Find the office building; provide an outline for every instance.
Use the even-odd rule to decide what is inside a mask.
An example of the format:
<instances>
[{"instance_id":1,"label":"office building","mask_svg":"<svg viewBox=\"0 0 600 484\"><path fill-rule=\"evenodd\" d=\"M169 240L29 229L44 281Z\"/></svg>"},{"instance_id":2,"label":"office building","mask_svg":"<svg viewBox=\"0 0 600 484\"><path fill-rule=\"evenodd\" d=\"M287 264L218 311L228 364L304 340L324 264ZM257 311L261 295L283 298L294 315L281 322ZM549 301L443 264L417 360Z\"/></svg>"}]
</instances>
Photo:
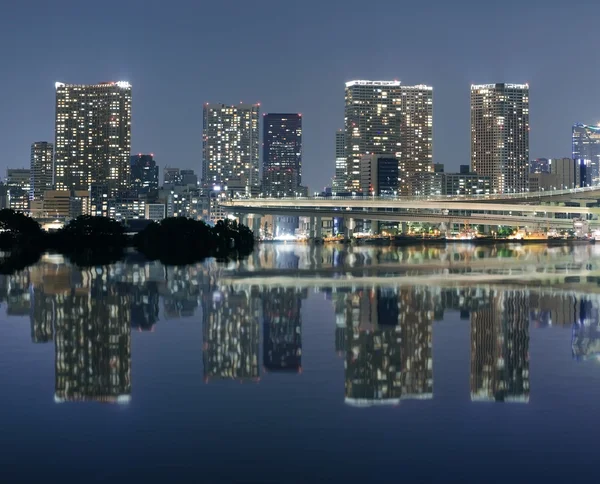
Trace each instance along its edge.
<instances>
[{"instance_id":1,"label":"office building","mask_svg":"<svg viewBox=\"0 0 600 484\"><path fill-rule=\"evenodd\" d=\"M259 105L242 104L236 105L212 104L206 103L203 109L203 154L202 177L204 188L221 187L228 185L232 180L237 180L244 188L243 195L257 194L260 188L259 171Z\"/></svg>"},{"instance_id":2,"label":"office building","mask_svg":"<svg viewBox=\"0 0 600 484\"><path fill-rule=\"evenodd\" d=\"M139 193L148 192L152 190L158 190L159 182L159 169L154 158L153 154L139 154L137 155L132 155L130 159L130 189L138 191Z\"/></svg>"},{"instance_id":3,"label":"office building","mask_svg":"<svg viewBox=\"0 0 600 484\"><path fill-rule=\"evenodd\" d=\"M477 174L490 178L492 191L498 193L525 192L528 188L529 162L529 86L525 84L500 84L471 85L471 170Z\"/></svg>"},{"instance_id":4,"label":"office building","mask_svg":"<svg viewBox=\"0 0 600 484\"><path fill-rule=\"evenodd\" d=\"M6 182L7 190L8 208L17 211L24 212L28 212L30 207L31 169L8 169L7 171Z\"/></svg>"},{"instance_id":5,"label":"office building","mask_svg":"<svg viewBox=\"0 0 600 484\"><path fill-rule=\"evenodd\" d=\"M90 215L108 217L109 211L109 191L107 185L100 183L92 183L89 193L89 205Z\"/></svg>"},{"instance_id":6,"label":"office building","mask_svg":"<svg viewBox=\"0 0 600 484\"><path fill-rule=\"evenodd\" d=\"M149 203L145 205L145 219L150 220L157 221L162 221L165 217L165 205L160 203L152 204Z\"/></svg>"},{"instance_id":7,"label":"office building","mask_svg":"<svg viewBox=\"0 0 600 484\"><path fill-rule=\"evenodd\" d=\"M590 126L582 124L575 124L572 129L572 158L578 160L583 160L590 166L590 172L589 176L591 181L590 185L596 185L600 184L600 126Z\"/></svg>"},{"instance_id":8,"label":"office building","mask_svg":"<svg viewBox=\"0 0 600 484\"><path fill-rule=\"evenodd\" d=\"M399 164L399 192L408 195L410 190L408 180L412 174L423 171L428 172L433 170L433 129L432 125L433 91L431 87L422 85L414 86L402 86L399 81L369 81L359 80L346 82L345 99L345 154L347 161L347 190L358 191L360 188L360 162L363 155L372 154L380 154L397 157Z\"/></svg>"},{"instance_id":9,"label":"office building","mask_svg":"<svg viewBox=\"0 0 600 484\"><path fill-rule=\"evenodd\" d=\"M174 186L178 186L182 184L181 172L179 168L165 167L163 170L163 186L166 188L171 188Z\"/></svg>"},{"instance_id":10,"label":"office building","mask_svg":"<svg viewBox=\"0 0 600 484\"><path fill-rule=\"evenodd\" d=\"M302 115L295 113L265 113L263 119L263 195L271 197L277 197L296 196L301 183L302 167Z\"/></svg>"},{"instance_id":11,"label":"office building","mask_svg":"<svg viewBox=\"0 0 600 484\"><path fill-rule=\"evenodd\" d=\"M488 177L480 175L476 173L461 170L461 173L445 173L441 174L442 182L442 195L448 196L455 195L465 195L469 196L480 195L486 195L491 193L491 179Z\"/></svg>"},{"instance_id":12,"label":"office building","mask_svg":"<svg viewBox=\"0 0 600 484\"><path fill-rule=\"evenodd\" d=\"M335 143L335 172L332 185L332 190L333 194L346 192L347 172L347 161L345 155L345 134L343 130L339 130L336 134Z\"/></svg>"},{"instance_id":13,"label":"office building","mask_svg":"<svg viewBox=\"0 0 600 484\"><path fill-rule=\"evenodd\" d=\"M361 189L363 195L374 196L393 196L397 195L399 170L398 165L398 159L390 155L378 155L373 154L369 155L364 155L361 159L360 169Z\"/></svg>"},{"instance_id":14,"label":"office building","mask_svg":"<svg viewBox=\"0 0 600 484\"><path fill-rule=\"evenodd\" d=\"M131 108L131 85L126 82L108 82L92 85L81 85L56 83L55 157L54 174L55 188L59 190L89 190L93 183L101 183L106 185L111 195L128 188L130 180Z\"/></svg>"},{"instance_id":15,"label":"office building","mask_svg":"<svg viewBox=\"0 0 600 484\"><path fill-rule=\"evenodd\" d=\"M592 185L590 161L583 159L559 158L550 160L550 172L554 177L555 184L552 188L559 190L578 188Z\"/></svg>"},{"instance_id":16,"label":"office building","mask_svg":"<svg viewBox=\"0 0 600 484\"><path fill-rule=\"evenodd\" d=\"M52 189L53 181L53 159L54 149L53 144L45 141L32 143L31 148L30 171L31 174L29 200L41 200L44 191Z\"/></svg>"},{"instance_id":17,"label":"office building","mask_svg":"<svg viewBox=\"0 0 600 484\"><path fill-rule=\"evenodd\" d=\"M530 171L530 174L545 173L550 173L550 164L549 159L545 158L538 158L530 161L529 167Z\"/></svg>"},{"instance_id":18,"label":"office building","mask_svg":"<svg viewBox=\"0 0 600 484\"><path fill-rule=\"evenodd\" d=\"M195 173L194 170L182 170L180 171L181 179L181 184L184 186L190 186L197 187L198 185L198 177Z\"/></svg>"}]
</instances>

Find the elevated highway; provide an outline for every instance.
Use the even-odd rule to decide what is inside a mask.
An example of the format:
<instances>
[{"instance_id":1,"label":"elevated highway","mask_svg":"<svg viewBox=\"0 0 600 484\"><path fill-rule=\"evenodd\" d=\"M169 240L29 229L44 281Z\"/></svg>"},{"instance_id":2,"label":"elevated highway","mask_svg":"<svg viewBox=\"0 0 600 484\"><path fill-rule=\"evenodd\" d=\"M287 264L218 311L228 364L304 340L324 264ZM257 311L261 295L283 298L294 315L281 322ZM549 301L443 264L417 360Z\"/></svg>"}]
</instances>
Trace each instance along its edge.
<instances>
[{"instance_id":1,"label":"elevated highway","mask_svg":"<svg viewBox=\"0 0 600 484\"><path fill-rule=\"evenodd\" d=\"M599 226L600 208L597 203L600 196L600 187L528 193L477 196L435 197L362 197L358 196L338 197L260 198L243 198L226 200L223 204L230 212L237 214L272 215L314 217L341 217L359 220L446 223L468 223L486 225L518 225L563 228L572 227L572 218L584 218L589 220L591 226Z\"/></svg>"}]
</instances>

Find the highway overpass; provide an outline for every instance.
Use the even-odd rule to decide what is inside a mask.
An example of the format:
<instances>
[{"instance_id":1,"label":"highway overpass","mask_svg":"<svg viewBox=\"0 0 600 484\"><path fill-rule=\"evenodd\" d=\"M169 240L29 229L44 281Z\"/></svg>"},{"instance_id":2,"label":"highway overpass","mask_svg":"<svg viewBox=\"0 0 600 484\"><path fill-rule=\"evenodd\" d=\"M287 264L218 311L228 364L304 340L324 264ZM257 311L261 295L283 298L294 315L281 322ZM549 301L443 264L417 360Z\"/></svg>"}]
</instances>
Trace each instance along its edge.
<instances>
[{"instance_id":1,"label":"highway overpass","mask_svg":"<svg viewBox=\"0 0 600 484\"><path fill-rule=\"evenodd\" d=\"M589 220L592 227L599 226L600 208L596 197L600 197L600 187L531 193L492 195L467 197L362 197L358 196L338 197L260 198L242 198L230 199L222 203L233 214L273 215L328 218L333 217L342 217L346 219L401 222L460 223L468 223L476 225L501 225L568 228L572 227L572 218L584 218Z\"/></svg>"}]
</instances>

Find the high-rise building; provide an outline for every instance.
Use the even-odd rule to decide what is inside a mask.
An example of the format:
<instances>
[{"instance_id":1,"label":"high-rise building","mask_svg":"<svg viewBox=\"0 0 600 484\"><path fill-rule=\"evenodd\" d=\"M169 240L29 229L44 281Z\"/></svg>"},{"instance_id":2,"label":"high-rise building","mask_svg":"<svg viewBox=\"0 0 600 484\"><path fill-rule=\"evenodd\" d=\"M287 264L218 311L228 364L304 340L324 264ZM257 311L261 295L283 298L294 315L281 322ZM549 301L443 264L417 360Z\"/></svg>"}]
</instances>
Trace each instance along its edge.
<instances>
[{"instance_id":1,"label":"high-rise building","mask_svg":"<svg viewBox=\"0 0 600 484\"><path fill-rule=\"evenodd\" d=\"M7 188L8 208L16 211L27 212L30 207L30 199L29 199L31 180L31 169L8 169L7 171L6 184Z\"/></svg>"},{"instance_id":2,"label":"high-rise building","mask_svg":"<svg viewBox=\"0 0 600 484\"><path fill-rule=\"evenodd\" d=\"M335 146L335 174L333 179L332 188L333 193L340 193L346 191L347 175L347 161L345 155L345 134L343 130L336 131Z\"/></svg>"},{"instance_id":3,"label":"high-rise building","mask_svg":"<svg viewBox=\"0 0 600 484\"><path fill-rule=\"evenodd\" d=\"M53 144L45 141L40 142L36 142L31 145L31 155L30 166L31 174L29 200L41 200L43 196L43 192L52 189L53 179Z\"/></svg>"},{"instance_id":4,"label":"high-rise building","mask_svg":"<svg viewBox=\"0 0 600 484\"><path fill-rule=\"evenodd\" d=\"M345 152L347 163L347 189L359 191L360 187L360 160L363 155L372 154L381 154L395 156L399 159L399 191L404 194L409 194L410 188L408 182L410 175L417 172L433 170L433 128L432 124L433 108L433 91L431 87L423 85L411 86L402 86L399 81L371 81L359 80L346 82L345 99Z\"/></svg>"},{"instance_id":5,"label":"high-rise building","mask_svg":"<svg viewBox=\"0 0 600 484\"><path fill-rule=\"evenodd\" d=\"M159 169L154 158L153 154L140 154L136 155L132 155L130 159L130 188L139 192L147 192L151 190L157 190L159 185Z\"/></svg>"},{"instance_id":6,"label":"high-rise building","mask_svg":"<svg viewBox=\"0 0 600 484\"><path fill-rule=\"evenodd\" d=\"M583 160L589 163L591 183L597 186L600 182L600 126L590 126L582 124L575 124L572 129L572 158L578 160Z\"/></svg>"},{"instance_id":7,"label":"high-rise building","mask_svg":"<svg viewBox=\"0 0 600 484\"><path fill-rule=\"evenodd\" d=\"M232 180L237 180L242 183L246 195L258 192L260 183L259 176L259 116L260 104L243 104L235 105L212 104L204 104L203 117L203 159L202 174L203 186L207 188L226 185Z\"/></svg>"},{"instance_id":8,"label":"high-rise building","mask_svg":"<svg viewBox=\"0 0 600 484\"><path fill-rule=\"evenodd\" d=\"M529 86L525 84L500 84L471 85L471 167L473 172L483 176L490 177L492 192L502 193L521 192L528 190L529 160Z\"/></svg>"},{"instance_id":9,"label":"high-rise building","mask_svg":"<svg viewBox=\"0 0 600 484\"><path fill-rule=\"evenodd\" d=\"M301 183L302 165L302 115L295 113L265 113L263 117L263 193L267 196L277 197L286 196L295 196Z\"/></svg>"},{"instance_id":10,"label":"high-rise building","mask_svg":"<svg viewBox=\"0 0 600 484\"><path fill-rule=\"evenodd\" d=\"M54 182L57 190L89 190L93 182L106 184L111 194L128 189L130 178L131 110L131 85L126 82L109 82L92 85L81 85L56 83L56 113Z\"/></svg>"}]
</instances>

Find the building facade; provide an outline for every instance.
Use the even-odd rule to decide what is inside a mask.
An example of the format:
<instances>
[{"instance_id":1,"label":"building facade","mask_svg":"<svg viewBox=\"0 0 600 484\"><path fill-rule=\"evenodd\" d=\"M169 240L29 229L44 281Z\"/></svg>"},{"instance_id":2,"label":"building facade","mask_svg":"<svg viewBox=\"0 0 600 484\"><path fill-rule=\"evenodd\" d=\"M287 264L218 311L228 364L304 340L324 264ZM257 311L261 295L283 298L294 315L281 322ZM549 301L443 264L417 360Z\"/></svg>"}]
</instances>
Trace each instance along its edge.
<instances>
[{"instance_id":1,"label":"building facade","mask_svg":"<svg viewBox=\"0 0 600 484\"><path fill-rule=\"evenodd\" d=\"M259 172L259 105L242 104L236 105L212 104L206 103L203 109L203 154L202 177L204 188L221 187L226 185L232 180L238 180L244 187L245 196L258 192L260 187Z\"/></svg>"},{"instance_id":2,"label":"building facade","mask_svg":"<svg viewBox=\"0 0 600 484\"><path fill-rule=\"evenodd\" d=\"M525 84L500 84L471 85L471 168L474 173L491 178L493 192L501 193L522 192L528 190L529 158L529 86Z\"/></svg>"},{"instance_id":3,"label":"building facade","mask_svg":"<svg viewBox=\"0 0 600 484\"><path fill-rule=\"evenodd\" d=\"M363 195L374 196L393 196L397 195L398 188L399 166L398 159L389 155L364 155L361 159L361 183L360 188Z\"/></svg>"},{"instance_id":4,"label":"building facade","mask_svg":"<svg viewBox=\"0 0 600 484\"><path fill-rule=\"evenodd\" d=\"M576 160L583 160L589 164L590 170L590 175L591 184L596 185L600 184L600 126L590 126L582 124L575 124L572 129L572 157Z\"/></svg>"},{"instance_id":5,"label":"building facade","mask_svg":"<svg viewBox=\"0 0 600 484\"><path fill-rule=\"evenodd\" d=\"M263 119L263 195L273 197L296 196L301 183L302 167L302 115L297 113L265 113Z\"/></svg>"},{"instance_id":6,"label":"building facade","mask_svg":"<svg viewBox=\"0 0 600 484\"><path fill-rule=\"evenodd\" d=\"M165 167L163 171L163 186L166 188L171 188L174 186L178 186L182 184L182 180L180 170L179 168Z\"/></svg>"},{"instance_id":7,"label":"building facade","mask_svg":"<svg viewBox=\"0 0 600 484\"><path fill-rule=\"evenodd\" d=\"M399 189L402 193L409 194L408 180L412 174L422 171L432 171L433 149L433 91L431 87L423 85L411 86L402 86L399 81L369 81L359 80L346 82L345 99L345 153L347 165L347 177L346 189L359 191L360 187L360 161L363 155L372 154L383 154L397 157L399 162Z\"/></svg>"},{"instance_id":8,"label":"building facade","mask_svg":"<svg viewBox=\"0 0 600 484\"><path fill-rule=\"evenodd\" d=\"M132 155L130 159L130 189L140 192L148 192L152 190L157 190L159 185L159 169L154 159L153 154L140 154L136 155Z\"/></svg>"},{"instance_id":9,"label":"building facade","mask_svg":"<svg viewBox=\"0 0 600 484\"><path fill-rule=\"evenodd\" d=\"M339 130L336 134L335 143L335 172L332 184L332 191L334 194L341 193L346 191L347 174L347 163L345 155L345 134L343 130Z\"/></svg>"},{"instance_id":10,"label":"building facade","mask_svg":"<svg viewBox=\"0 0 600 484\"><path fill-rule=\"evenodd\" d=\"M554 175L556 184L553 188L560 190L570 189L584 187L592 184L591 174L592 170L590 161L583 159L558 158L550 160L550 173Z\"/></svg>"},{"instance_id":11,"label":"building facade","mask_svg":"<svg viewBox=\"0 0 600 484\"><path fill-rule=\"evenodd\" d=\"M22 212L28 212L30 207L31 169L8 169L7 171L6 181L7 191L7 204L9 209Z\"/></svg>"},{"instance_id":12,"label":"building facade","mask_svg":"<svg viewBox=\"0 0 600 484\"><path fill-rule=\"evenodd\" d=\"M106 184L111 194L128 188L130 180L131 110L131 85L126 82L108 82L92 85L81 85L56 83L55 155L54 176L55 188L59 190L89 190L93 182Z\"/></svg>"},{"instance_id":13,"label":"building facade","mask_svg":"<svg viewBox=\"0 0 600 484\"><path fill-rule=\"evenodd\" d=\"M44 191L52 189L53 181L53 166L54 144L44 141L36 142L31 145L31 155L30 164L31 176L29 197L31 201L36 200L41 200Z\"/></svg>"}]
</instances>

